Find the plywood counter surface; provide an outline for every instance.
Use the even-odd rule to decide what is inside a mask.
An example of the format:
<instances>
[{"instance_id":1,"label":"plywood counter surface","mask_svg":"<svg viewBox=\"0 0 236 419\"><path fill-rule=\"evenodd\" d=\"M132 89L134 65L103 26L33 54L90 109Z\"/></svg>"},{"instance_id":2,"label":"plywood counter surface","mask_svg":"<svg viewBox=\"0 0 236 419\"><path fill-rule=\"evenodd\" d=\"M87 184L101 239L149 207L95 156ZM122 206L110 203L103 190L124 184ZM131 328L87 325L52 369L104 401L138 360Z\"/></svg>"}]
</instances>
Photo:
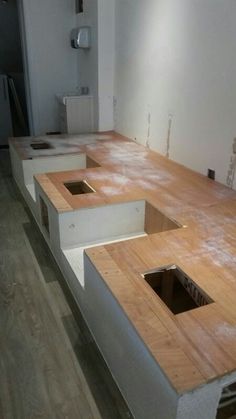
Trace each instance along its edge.
<instances>
[{"instance_id":1,"label":"plywood counter surface","mask_svg":"<svg viewBox=\"0 0 236 419\"><path fill-rule=\"evenodd\" d=\"M36 176L37 181L58 211L72 211L80 208L141 199L145 200L184 227L151 235L145 237L85 250L87 255L132 323L175 390L181 394L236 370L236 192L229 189L128 140L115 138L84 145L83 152L100 164L100 167L77 171L45 174ZM210 304L175 315L154 292L142 277L143 273L169 265L176 265L201 289L214 301ZM97 192L73 197L65 188L65 182L85 179Z\"/></svg>"},{"instance_id":2,"label":"plywood counter surface","mask_svg":"<svg viewBox=\"0 0 236 419\"><path fill-rule=\"evenodd\" d=\"M192 389L223 375L236 370L236 312L235 308L236 286L236 269L235 258L226 240L219 245L224 246L221 252L213 243L217 238L212 237L210 243L197 237L196 233L187 229L181 229L162 233L120 244L109 245L87 250L87 254L142 338L168 378L179 394ZM176 265L180 268L202 289L211 297L214 303L186 312L174 315L163 302L144 281L141 274L150 270L169 265Z\"/></svg>"},{"instance_id":3,"label":"plywood counter surface","mask_svg":"<svg viewBox=\"0 0 236 419\"><path fill-rule=\"evenodd\" d=\"M22 160L32 159L36 158L45 157L51 157L56 156L73 154L80 153L84 153L84 146L91 143L96 144L97 141L105 141L113 138L113 136L108 133L101 134L95 133L96 134L78 135L70 135L66 134L52 135L45 135L34 137L13 137L9 139L9 144L15 148L19 155ZM43 142L47 144L48 148L44 149L33 149L31 145L36 145ZM117 134L117 138L119 137Z\"/></svg>"},{"instance_id":4,"label":"plywood counter surface","mask_svg":"<svg viewBox=\"0 0 236 419\"><path fill-rule=\"evenodd\" d=\"M91 139L89 144L81 146L80 152L86 153L89 158L97 162L101 167L93 168L85 170L44 174L35 176L39 183L43 183L47 178L47 185L52 184L59 192L58 197L63 197L69 204L72 210L86 205L81 195L72 200L63 186L65 182L86 179L106 202L118 202L126 196L127 200L134 198L146 199L171 216L188 211L193 211L198 207L207 207L232 198L236 198L236 192L222 185L192 171L130 140L115 134L110 134L110 138L98 141ZM97 200L95 196L87 196L88 202L92 199ZM84 142L83 138L77 140Z\"/></svg>"}]
</instances>

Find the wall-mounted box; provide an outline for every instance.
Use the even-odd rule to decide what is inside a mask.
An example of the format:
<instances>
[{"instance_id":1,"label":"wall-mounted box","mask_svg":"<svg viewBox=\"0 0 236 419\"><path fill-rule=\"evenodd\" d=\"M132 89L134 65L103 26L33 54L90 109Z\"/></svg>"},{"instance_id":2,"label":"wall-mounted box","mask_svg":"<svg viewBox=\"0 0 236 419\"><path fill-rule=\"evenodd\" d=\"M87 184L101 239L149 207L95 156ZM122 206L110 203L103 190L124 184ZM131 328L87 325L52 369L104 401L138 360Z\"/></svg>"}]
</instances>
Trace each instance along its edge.
<instances>
[{"instance_id":1,"label":"wall-mounted box","mask_svg":"<svg viewBox=\"0 0 236 419\"><path fill-rule=\"evenodd\" d=\"M74 28L71 33L71 44L72 48L79 49L79 48L86 49L90 48L91 44L91 37L90 33L91 31L90 27L86 26L83 27L75 28Z\"/></svg>"}]
</instances>

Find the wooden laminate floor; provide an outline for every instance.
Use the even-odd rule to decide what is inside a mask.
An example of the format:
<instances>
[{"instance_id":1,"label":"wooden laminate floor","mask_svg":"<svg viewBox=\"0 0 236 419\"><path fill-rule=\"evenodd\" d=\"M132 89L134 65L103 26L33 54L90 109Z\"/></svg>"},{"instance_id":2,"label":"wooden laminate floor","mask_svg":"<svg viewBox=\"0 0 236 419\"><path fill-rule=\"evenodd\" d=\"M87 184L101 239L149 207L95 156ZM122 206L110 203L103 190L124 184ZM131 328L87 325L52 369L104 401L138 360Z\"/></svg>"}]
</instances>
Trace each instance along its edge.
<instances>
[{"instance_id":1,"label":"wooden laminate floor","mask_svg":"<svg viewBox=\"0 0 236 419\"><path fill-rule=\"evenodd\" d=\"M78 310L75 306L59 271L11 177L8 150L0 151L0 419L31 419L35 418L50 419L56 418L81 419L103 418L108 419L130 418L132 417L97 348Z\"/></svg>"}]
</instances>

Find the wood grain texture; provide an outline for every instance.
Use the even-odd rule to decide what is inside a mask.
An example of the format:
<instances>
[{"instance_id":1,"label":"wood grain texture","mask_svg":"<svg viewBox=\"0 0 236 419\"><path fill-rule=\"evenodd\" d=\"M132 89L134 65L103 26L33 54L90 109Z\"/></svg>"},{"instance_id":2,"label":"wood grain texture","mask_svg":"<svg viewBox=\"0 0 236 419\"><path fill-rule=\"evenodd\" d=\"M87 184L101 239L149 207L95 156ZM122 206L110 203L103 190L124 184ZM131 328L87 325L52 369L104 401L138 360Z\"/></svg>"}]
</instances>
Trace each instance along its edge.
<instances>
[{"instance_id":1,"label":"wood grain texture","mask_svg":"<svg viewBox=\"0 0 236 419\"><path fill-rule=\"evenodd\" d=\"M44 181L37 175L36 180L44 192L59 211L139 200L146 200L146 228L149 236L96 248L85 251L128 317L177 392L181 394L217 378L236 371L236 313L235 309L236 293L236 192L172 161L130 140L111 133L111 138L101 141L95 141L82 145L84 151L102 167L56 173L44 174ZM142 273L169 265L176 265L201 289L209 296L213 303L190 311L174 315L143 279ZM63 183L84 179L95 189L96 193L80 196L72 196L66 189ZM156 218L156 209L166 216ZM183 228L175 228L173 221ZM56 192L58 201L53 198Z\"/></svg>"},{"instance_id":2,"label":"wood grain texture","mask_svg":"<svg viewBox=\"0 0 236 419\"><path fill-rule=\"evenodd\" d=\"M177 223L169 218L159 211L152 205L148 202L146 200L145 207L145 232L148 234L153 234L165 231L181 227Z\"/></svg>"},{"instance_id":3,"label":"wood grain texture","mask_svg":"<svg viewBox=\"0 0 236 419\"><path fill-rule=\"evenodd\" d=\"M90 335L89 331L85 328L83 320L78 314L74 318L74 302L57 267L44 243L38 230L28 213L24 203L20 198L9 172L10 165L7 151L0 151L0 326L0 419L50 418L75 419L127 418L131 417L127 408ZM64 318L70 319L70 334L65 326ZM80 342L81 354L76 352L75 342ZM84 355L89 344L90 349L85 362ZM96 382L96 386L90 386L91 377ZM73 332L74 343L70 338ZM62 290L67 294L67 300Z\"/></svg>"}]
</instances>

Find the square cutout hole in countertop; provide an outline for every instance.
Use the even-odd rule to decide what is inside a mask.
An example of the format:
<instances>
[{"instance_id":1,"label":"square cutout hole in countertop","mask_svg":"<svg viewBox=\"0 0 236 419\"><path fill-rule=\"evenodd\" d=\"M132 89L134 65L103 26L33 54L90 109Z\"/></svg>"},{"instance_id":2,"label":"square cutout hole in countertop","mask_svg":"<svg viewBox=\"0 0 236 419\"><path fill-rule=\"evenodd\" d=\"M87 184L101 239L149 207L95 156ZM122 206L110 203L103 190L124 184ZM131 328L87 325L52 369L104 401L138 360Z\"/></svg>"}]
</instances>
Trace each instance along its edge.
<instances>
[{"instance_id":1,"label":"square cutout hole in countertop","mask_svg":"<svg viewBox=\"0 0 236 419\"><path fill-rule=\"evenodd\" d=\"M172 312L174 314L179 314L214 302L198 285L179 268L176 265L171 266L160 268L154 271L145 273L142 275L145 280L154 291Z\"/></svg>"},{"instance_id":2,"label":"square cutout hole in countertop","mask_svg":"<svg viewBox=\"0 0 236 419\"><path fill-rule=\"evenodd\" d=\"M236 383L232 383L234 384L228 385L229 386L223 388L218 408L217 413L216 419L232 419L236 418Z\"/></svg>"},{"instance_id":3,"label":"square cutout hole in countertop","mask_svg":"<svg viewBox=\"0 0 236 419\"><path fill-rule=\"evenodd\" d=\"M84 180L80 180L82 181L77 181L67 182L63 184L72 195L76 195L92 193L97 192Z\"/></svg>"},{"instance_id":4,"label":"square cutout hole in countertop","mask_svg":"<svg viewBox=\"0 0 236 419\"><path fill-rule=\"evenodd\" d=\"M42 150L51 149L52 147L48 142L44 141L35 141L30 144L31 148L33 148L35 150Z\"/></svg>"}]
</instances>

